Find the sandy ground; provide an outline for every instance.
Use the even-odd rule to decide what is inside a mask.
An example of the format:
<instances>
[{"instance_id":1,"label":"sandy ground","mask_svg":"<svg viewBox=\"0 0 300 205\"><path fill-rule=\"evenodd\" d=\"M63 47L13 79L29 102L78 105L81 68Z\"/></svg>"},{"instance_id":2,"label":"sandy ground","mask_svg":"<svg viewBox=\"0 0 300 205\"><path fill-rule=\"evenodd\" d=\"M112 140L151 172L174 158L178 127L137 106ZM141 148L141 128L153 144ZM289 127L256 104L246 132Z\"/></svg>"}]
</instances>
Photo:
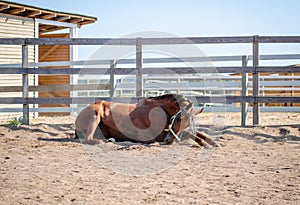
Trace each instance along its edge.
<instances>
[{"instance_id":1,"label":"sandy ground","mask_svg":"<svg viewBox=\"0 0 300 205\"><path fill-rule=\"evenodd\" d=\"M204 113L197 122L201 122L201 129L217 139L223 147L212 149L206 149L200 148L189 141L179 144L175 143L169 146L156 144L148 145L125 143L103 143L93 146L81 144L77 141L72 139L74 128L74 117L40 118L32 121L33 125L16 127L0 126L0 204L295 204L300 204L300 113L269 113L261 115L261 126L253 127L239 127L239 114L226 113L210 114ZM252 123L250 115L248 124Z\"/></svg>"}]
</instances>

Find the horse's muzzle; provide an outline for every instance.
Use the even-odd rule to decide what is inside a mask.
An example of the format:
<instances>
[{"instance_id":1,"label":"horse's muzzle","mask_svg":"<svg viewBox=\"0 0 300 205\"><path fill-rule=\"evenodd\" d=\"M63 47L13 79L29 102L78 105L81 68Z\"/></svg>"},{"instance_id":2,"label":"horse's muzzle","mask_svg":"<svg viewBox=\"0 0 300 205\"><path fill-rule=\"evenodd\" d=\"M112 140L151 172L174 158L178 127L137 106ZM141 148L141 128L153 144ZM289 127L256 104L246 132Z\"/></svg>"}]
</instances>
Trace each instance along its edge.
<instances>
[{"instance_id":1,"label":"horse's muzzle","mask_svg":"<svg viewBox=\"0 0 300 205\"><path fill-rule=\"evenodd\" d=\"M165 143L167 144L171 144L172 143L174 139L173 135L169 132L168 132L164 140Z\"/></svg>"}]
</instances>

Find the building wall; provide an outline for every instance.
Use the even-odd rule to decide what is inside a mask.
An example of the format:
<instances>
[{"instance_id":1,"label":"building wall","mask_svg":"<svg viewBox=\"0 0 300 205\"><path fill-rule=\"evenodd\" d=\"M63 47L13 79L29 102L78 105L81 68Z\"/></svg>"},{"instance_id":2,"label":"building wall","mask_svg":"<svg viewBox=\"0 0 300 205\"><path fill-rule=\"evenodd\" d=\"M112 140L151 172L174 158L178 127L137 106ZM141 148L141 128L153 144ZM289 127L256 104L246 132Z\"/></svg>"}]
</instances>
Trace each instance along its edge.
<instances>
[{"instance_id":1,"label":"building wall","mask_svg":"<svg viewBox=\"0 0 300 205\"><path fill-rule=\"evenodd\" d=\"M23 19L5 16L0 15L0 38L31 38L35 37L35 33L34 22L29 19ZM22 50L20 45L0 45L0 64L22 64ZM13 75L11 74L7 75L3 74L5 75L0 75L0 86L22 86L22 75ZM15 116L22 115L22 113L14 113L0 112L0 120L1 122L9 120ZM22 97L22 92L3 92L5 93L0 93L0 97ZM34 46L29 46L29 62L34 62L35 58L35 51ZM22 105L0 104L0 108L22 108ZM34 86L34 75L29 75L29 84ZM34 95L34 93L30 93L30 97Z\"/></svg>"},{"instance_id":2,"label":"building wall","mask_svg":"<svg viewBox=\"0 0 300 205\"><path fill-rule=\"evenodd\" d=\"M264 91L260 90L259 96L266 96L285 97L299 97L300 95L300 91L298 90L290 90L293 88L299 89L300 87L300 86L280 86L280 84L277 85L279 86L266 86L263 88L267 89ZM260 76L269 76L273 74L278 74L278 77L288 76L292 77L293 76L300 76L300 73L261 73ZM287 103L266 103L263 105L267 106L285 106L283 107L290 106L300 106L300 103L291 103L285 102ZM248 90L248 95L251 96L252 94L252 88ZM239 96L242 93L239 91L235 91L235 95ZM267 90L269 88L273 88L275 90ZM236 103L236 106L240 106L240 103ZM285 81L284 79L279 79L279 81ZM286 79L286 81L292 81L291 79ZM271 81L276 82L273 78L272 80L268 80ZM252 76L251 72L248 76ZM263 104L261 104L262 107ZM299 65L294 65L297 66ZM239 75L241 74L236 74Z\"/></svg>"}]
</instances>

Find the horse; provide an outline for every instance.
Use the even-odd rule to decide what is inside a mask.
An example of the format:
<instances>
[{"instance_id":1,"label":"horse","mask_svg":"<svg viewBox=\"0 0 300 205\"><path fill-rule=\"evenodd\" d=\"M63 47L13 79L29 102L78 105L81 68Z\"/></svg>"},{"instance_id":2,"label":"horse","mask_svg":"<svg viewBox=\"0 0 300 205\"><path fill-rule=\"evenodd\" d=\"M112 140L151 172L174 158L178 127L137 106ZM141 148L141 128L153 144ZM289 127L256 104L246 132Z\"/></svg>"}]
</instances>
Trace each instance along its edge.
<instances>
[{"instance_id":1,"label":"horse","mask_svg":"<svg viewBox=\"0 0 300 205\"><path fill-rule=\"evenodd\" d=\"M167 144L171 144L174 140L181 141L190 138L197 142L200 146L209 147L218 145L209 136L202 132L194 132L186 130L190 125L193 117L201 113L203 109L195 111L192 102L184 96L175 94L168 94L160 96L145 98L136 104L132 104L118 103L100 100L84 108L78 115L75 122L75 134L78 139L83 139L83 143L91 144L95 144L99 143L99 137L106 141L111 138L118 142L123 141L139 142L148 144L155 142L161 142Z\"/></svg>"}]
</instances>

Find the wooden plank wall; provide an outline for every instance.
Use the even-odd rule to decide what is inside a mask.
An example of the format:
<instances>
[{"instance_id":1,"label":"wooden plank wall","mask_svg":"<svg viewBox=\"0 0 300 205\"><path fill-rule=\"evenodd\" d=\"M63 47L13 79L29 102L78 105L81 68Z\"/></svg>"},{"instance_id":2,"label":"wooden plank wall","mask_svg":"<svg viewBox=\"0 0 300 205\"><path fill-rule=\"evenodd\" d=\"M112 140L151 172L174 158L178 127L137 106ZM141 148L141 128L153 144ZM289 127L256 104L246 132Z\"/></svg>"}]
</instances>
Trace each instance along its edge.
<instances>
[{"instance_id":1,"label":"wooden plank wall","mask_svg":"<svg viewBox=\"0 0 300 205\"><path fill-rule=\"evenodd\" d=\"M281 90L268 90L260 93L265 96L280 96L287 97L292 96L299 97L300 95L300 91L297 90L295 91L288 90L288 88L291 88L291 86L276 86L276 88L281 88ZM300 106L300 103L265 103L265 106ZM281 76L300 76L300 73L278 73L280 77ZM273 73L267 73L264 75L269 75ZM299 88L299 86L294 86L294 88ZM282 88L286 88L287 90L282 89ZM267 88L272 88L270 87L264 87ZM291 81L289 80L288 80L286 81Z\"/></svg>"},{"instance_id":2,"label":"wooden plank wall","mask_svg":"<svg viewBox=\"0 0 300 205\"><path fill-rule=\"evenodd\" d=\"M35 37L34 30L34 21L27 21L13 18L3 17L0 14L0 38L22 38L26 37L31 38ZM0 64L22 64L22 52L21 45L0 45ZM0 86L22 86L22 75L14 74L0 74ZM16 116L21 116L23 113L0 113L0 121L6 122L7 120L11 119ZM12 92L10 93L0 93L0 97L22 97L22 92ZM29 48L29 62L34 62L35 54L34 46L30 45ZM22 108L22 105L11 104L9 105L0 104L0 108ZM34 85L34 75L29 75L29 85ZM31 92L29 97L33 97L35 93Z\"/></svg>"},{"instance_id":3,"label":"wooden plank wall","mask_svg":"<svg viewBox=\"0 0 300 205\"><path fill-rule=\"evenodd\" d=\"M66 61L70 61L70 46L68 45L40 45L39 48L39 62L45 62ZM48 75L46 76L40 75L38 79L39 86L40 85L70 85L70 76L68 75ZM68 91L60 91L56 92L39 92L39 97L70 97L70 92ZM63 33L64 34L58 33L60 34L40 34L40 38L69 38L69 34ZM68 107L71 105L65 104L41 104L43 105L39 105L39 107ZM44 115L48 116L53 115L66 115L70 113L40 113L40 115ZM59 67L62 68L69 68L67 67Z\"/></svg>"},{"instance_id":4,"label":"wooden plank wall","mask_svg":"<svg viewBox=\"0 0 300 205\"><path fill-rule=\"evenodd\" d=\"M300 91L298 90L296 90L292 91L287 89L292 87L290 86L280 86L278 83L278 86L266 86L264 87L266 90L260 90L259 96L272 96L277 97L275 96L282 97L300 97ZM260 106L276 106L280 107L295 106L300 106L300 103L283 103L267 102L269 103L260 104ZM260 76L269 76L273 74L276 74L280 76L300 76L300 73L296 72L297 73L281 73L283 72L277 73L273 73L269 72L267 73L261 73ZM248 89L248 95L252 96L252 89ZM235 91L235 95L239 96L240 94L241 96L241 91ZM300 88L299 86L292 86L295 88ZM267 81L276 81L273 79L271 79ZM236 106L239 106L240 103L236 103ZM300 65L295 65L295 67L299 67ZM271 88L274 90L267 90L269 88ZM249 76L252 76L251 72L250 74L249 72ZM285 80L288 81L292 81L289 79ZM241 74L234 74L238 76ZM275 89L278 88L278 90ZM286 90L283 89L287 88L286 89ZM281 81L283 80L282 78Z\"/></svg>"}]
</instances>

